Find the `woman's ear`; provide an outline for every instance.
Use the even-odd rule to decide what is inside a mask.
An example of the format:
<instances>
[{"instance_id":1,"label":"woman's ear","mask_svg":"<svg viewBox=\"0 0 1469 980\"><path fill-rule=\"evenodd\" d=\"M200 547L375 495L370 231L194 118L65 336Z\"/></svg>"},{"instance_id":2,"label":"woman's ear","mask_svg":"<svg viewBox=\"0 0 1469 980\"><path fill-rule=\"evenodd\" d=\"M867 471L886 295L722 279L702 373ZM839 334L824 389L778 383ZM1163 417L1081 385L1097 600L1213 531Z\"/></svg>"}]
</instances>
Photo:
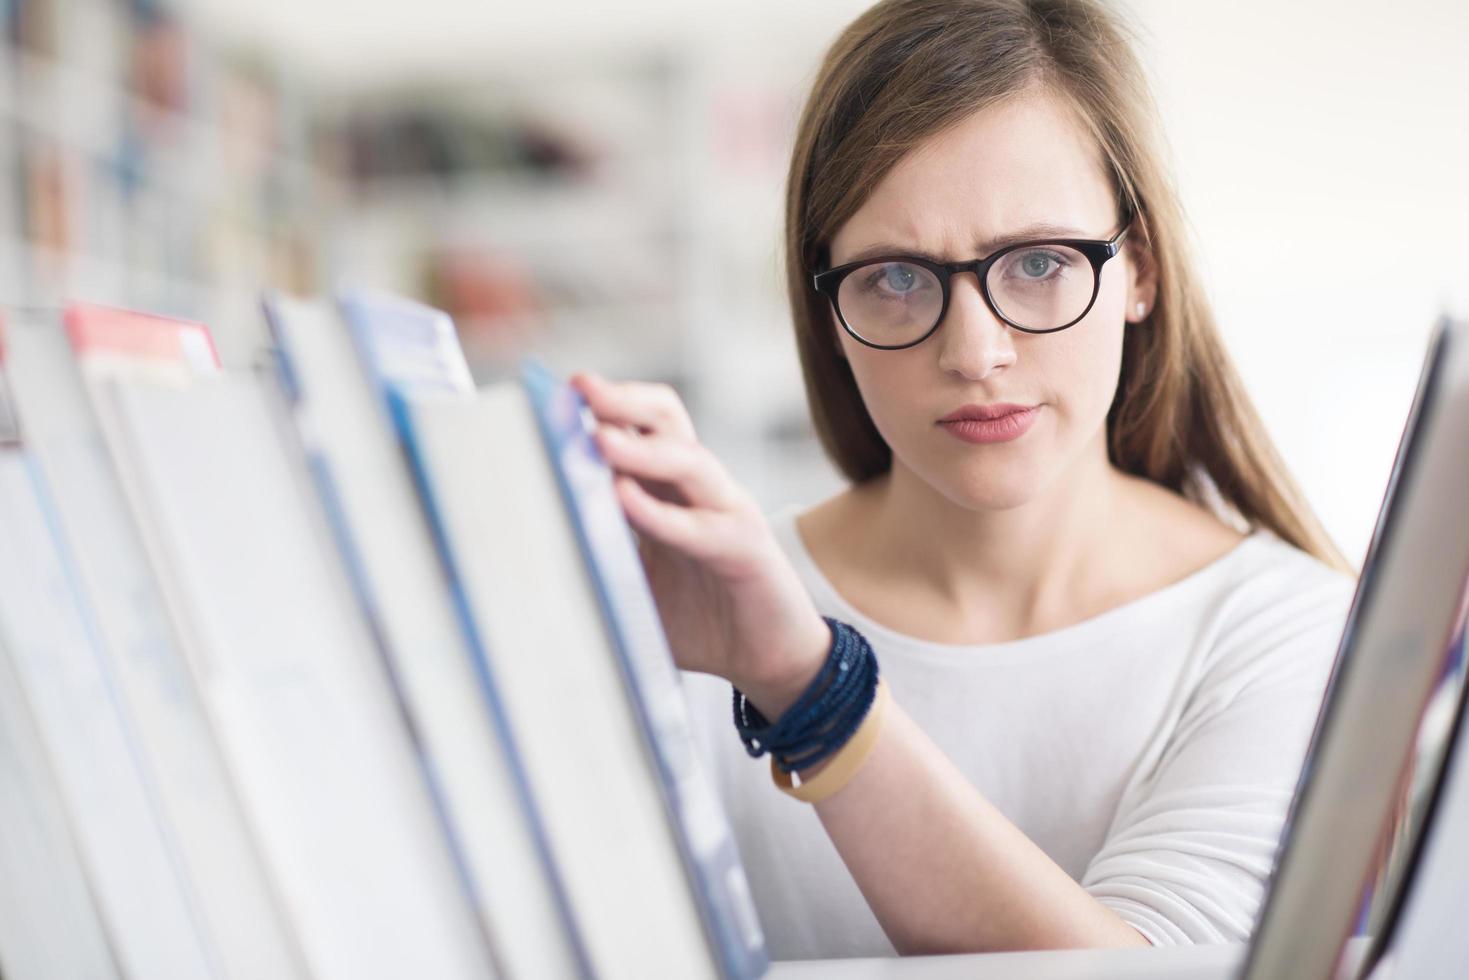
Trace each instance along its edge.
<instances>
[{"instance_id":1,"label":"woman's ear","mask_svg":"<svg viewBox=\"0 0 1469 980\"><path fill-rule=\"evenodd\" d=\"M1156 307L1158 284L1157 265L1140 217L1123 246L1130 278L1124 319L1130 323L1144 322Z\"/></svg>"}]
</instances>

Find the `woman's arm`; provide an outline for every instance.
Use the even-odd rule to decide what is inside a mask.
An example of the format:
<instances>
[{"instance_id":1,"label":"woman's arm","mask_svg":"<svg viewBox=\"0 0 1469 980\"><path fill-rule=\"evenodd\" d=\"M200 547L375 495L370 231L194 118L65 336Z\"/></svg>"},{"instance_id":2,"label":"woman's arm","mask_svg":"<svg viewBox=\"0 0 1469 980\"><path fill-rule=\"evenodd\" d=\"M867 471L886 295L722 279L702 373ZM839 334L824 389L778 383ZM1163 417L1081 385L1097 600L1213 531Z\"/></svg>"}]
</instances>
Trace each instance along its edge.
<instances>
[{"instance_id":1,"label":"woman's arm","mask_svg":"<svg viewBox=\"0 0 1469 980\"><path fill-rule=\"evenodd\" d=\"M759 511L697 440L681 401L664 386L607 383L591 375L573 379L602 424L597 443L617 474L616 485L629 520L640 533L640 549L678 666L719 675L736 684L766 717L778 717L814 678L827 653L830 634ZM1066 947L1147 946L1147 939L1089 894L989 803L894 701L872 753L845 787L816 806L818 815L886 934L900 953L944 953Z\"/></svg>"},{"instance_id":2,"label":"woman's arm","mask_svg":"<svg viewBox=\"0 0 1469 980\"><path fill-rule=\"evenodd\" d=\"M1159 944L1245 943L1254 929L1355 588L1355 581L1301 554L1284 560L1278 558L1250 571L1248 585L1218 607L1218 620L1199 625L1211 638L1197 660L1197 672L1158 758L1130 783L1119 801L1108 835L1080 879L1085 888Z\"/></svg>"},{"instance_id":3,"label":"woman's arm","mask_svg":"<svg viewBox=\"0 0 1469 980\"><path fill-rule=\"evenodd\" d=\"M815 806L818 816L890 941L901 955L1052 948L1148 946L1148 941L1114 912L1096 900L977 791L895 701L890 704L874 750L844 788ZM805 687L763 690L744 693L769 718L790 705ZM827 650L810 651L818 667ZM815 775L820 766L801 773L803 779Z\"/></svg>"}]
</instances>

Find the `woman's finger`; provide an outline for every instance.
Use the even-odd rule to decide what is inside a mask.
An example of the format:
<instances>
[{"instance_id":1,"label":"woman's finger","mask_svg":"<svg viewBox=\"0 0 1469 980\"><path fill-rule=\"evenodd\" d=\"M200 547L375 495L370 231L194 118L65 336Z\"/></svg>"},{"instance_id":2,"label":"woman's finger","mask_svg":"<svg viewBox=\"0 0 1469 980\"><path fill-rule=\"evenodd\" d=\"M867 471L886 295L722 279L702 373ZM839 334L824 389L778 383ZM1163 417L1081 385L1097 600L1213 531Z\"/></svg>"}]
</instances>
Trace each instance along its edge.
<instances>
[{"instance_id":1,"label":"woman's finger","mask_svg":"<svg viewBox=\"0 0 1469 980\"><path fill-rule=\"evenodd\" d=\"M664 435L687 441L696 440L693 423L686 408L674 389L666 384L638 382L612 382L590 373L581 373L571 377L571 382L584 397L592 411L600 421L617 425L631 426L656 435Z\"/></svg>"},{"instance_id":2,"label":"woman's finger","mask_svg":"<svg viewBox=\"0 0 1469 980\"><path fill-rule=\"evenodd\" d=\"M693 507L711 510L728 510L737 498L727 474L708 450L698 443L652 436L638 436L613 426L603 424L597 431L597 444L604 457L614 470L645 480L656 481L670 485Z\"/></svg>"},{"instance_id":3,"label":"woman's finger","mask_svg":"<svg viewBox=\"0 0 1469 980\"><path fill-rule=\"evenodd\" d=\"M711 547L711 537L704 525L709 515L678 504L661 500L651 494L632 476L618 473L614 478L614 486L629 521L638 533L698 560L706 558L706 551Z\"/></svg>"}]
</instances>

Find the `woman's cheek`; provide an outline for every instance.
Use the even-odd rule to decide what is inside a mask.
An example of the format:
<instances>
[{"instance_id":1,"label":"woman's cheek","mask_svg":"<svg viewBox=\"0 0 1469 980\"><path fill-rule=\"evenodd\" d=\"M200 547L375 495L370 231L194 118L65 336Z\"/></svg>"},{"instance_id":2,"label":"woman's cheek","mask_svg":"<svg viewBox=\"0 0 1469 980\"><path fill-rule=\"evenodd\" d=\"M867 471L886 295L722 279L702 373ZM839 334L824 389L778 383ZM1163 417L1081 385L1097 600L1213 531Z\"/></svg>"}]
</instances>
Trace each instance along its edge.
<instances>
[{"instance_id":1,"label":"woman's cheek","mask_svg":"<svg viewBox=\"0 0 1469 980\"><path fill-rule=\"evenodd\" d=\"M891 379L885 379L880 374L856 370L858 365L854 364L854 374L867 411L879 433L890 446L897 451L906 441L903 432L913 424L912 420L904 418L901 386L893 384ZM918 409L911 401L906 408L908 414L914 414Z\"/></svg>"},{"instance_id":2,"label":"woman's cheek","mask_svg":"<svg viewBox=\"0 0 1469 980\"><path fill-rule=\"evenodd\" d=\"M1107 413L1114 399L1121 366L1121 329L1095 324L1096 329L1078 332L1065 350L1056 350L1047 375L1048 387L1057 392L1059 402L1058 423L1064 427L1064 431L1077 438L1084 438L1099 426L1104 426Z\"/></svg>"}]
</instances>

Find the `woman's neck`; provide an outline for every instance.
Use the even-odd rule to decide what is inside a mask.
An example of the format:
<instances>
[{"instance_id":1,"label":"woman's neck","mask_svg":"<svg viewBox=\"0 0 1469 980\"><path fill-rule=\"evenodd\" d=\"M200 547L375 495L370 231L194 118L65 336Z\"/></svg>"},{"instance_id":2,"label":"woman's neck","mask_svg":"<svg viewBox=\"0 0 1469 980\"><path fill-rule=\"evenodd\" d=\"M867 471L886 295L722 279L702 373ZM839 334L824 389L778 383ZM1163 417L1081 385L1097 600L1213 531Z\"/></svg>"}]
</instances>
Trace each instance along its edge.
<instances>
[{"instance_id":1,"label":"woman's neck","mask_svg":"<svg viewBox=\"0 0 1469 980\"><path fill-rule=\"evenodd\" d=\"M1127 498L1125 480L1100 453L1081 462L1040 495L1020 505L1002 509L974 509L954 502L897 461L889 474L860 489L864 532L854 546L860 550L862 567L883 570L883 578L899 583L911 602L921 602L962 634L977 628L987 635L1028 637L1087 616L1107 578L1119 572L1118 534L1126 524L1120 509Z\"/></svg>"}]
</instances>

